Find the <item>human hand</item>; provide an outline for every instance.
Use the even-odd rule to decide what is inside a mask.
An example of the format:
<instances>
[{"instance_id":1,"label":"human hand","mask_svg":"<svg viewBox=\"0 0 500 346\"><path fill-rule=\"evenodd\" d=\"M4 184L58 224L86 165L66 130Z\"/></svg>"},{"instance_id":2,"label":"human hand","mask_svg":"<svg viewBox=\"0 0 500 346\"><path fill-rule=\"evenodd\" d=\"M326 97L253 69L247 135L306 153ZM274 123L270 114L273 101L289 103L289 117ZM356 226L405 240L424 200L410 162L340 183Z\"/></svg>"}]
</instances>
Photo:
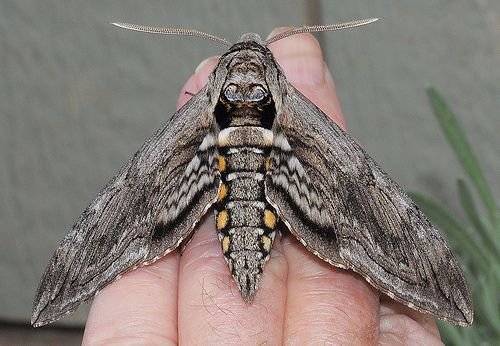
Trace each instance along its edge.
<instances>
[{"instance_id":1,"label":"human hand","mask_svg":"<svg viewBox=\"0 0 500 346\"><path fill-rule=\"evenodd\" d=\"M83 344L120 344L124 343L205 345L210 344L350 344L360 345L375 344L440 344L439 332L432 316L418 313L392 300L373 288L360 276L351 271L335 268L307 251L292 235L287 233L283 240L277 239L274 244L271 259L265 267L255 301L248 303L244 302L230 274L217 237L212 213L207 213L181 257L177 250L152 264L130 272L104 289L95 297L84 334ZM270 44L270 48L291 83L344 129L345 123L335 91L333 80L324 62L318 42L310 34L302 34ZM216 57L204 61L183 88L179 97L178 108L190 98L189 93L195 93L203 87L217 62Z\"/></svg>"}]
</instances>

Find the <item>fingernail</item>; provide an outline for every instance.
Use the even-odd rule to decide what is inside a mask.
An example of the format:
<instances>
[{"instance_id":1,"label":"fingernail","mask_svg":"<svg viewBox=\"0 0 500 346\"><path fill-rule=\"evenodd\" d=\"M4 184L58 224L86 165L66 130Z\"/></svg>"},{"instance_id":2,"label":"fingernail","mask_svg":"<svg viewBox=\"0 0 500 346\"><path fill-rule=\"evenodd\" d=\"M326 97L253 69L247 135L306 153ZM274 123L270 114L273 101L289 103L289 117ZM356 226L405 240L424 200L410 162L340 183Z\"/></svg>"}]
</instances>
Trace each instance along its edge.
<instances>
[{"instance_id":1,"label":"fingernail","mask_svg":"<svg viewBox=\"0 0 500 346\"><path fill-rule=\"evenodd\" d=\"M195 70L195 73L197 73L202 70L205 66L209 64L213 64L215 60L216 63L219 59L219 56L213 56L208 58L207 58L200 63Z\"/></svg>"},{"instance_id":2,"label":"fingernail","mask_svg":"<svg viewBox=\"0 0 500 346\"><path fill-rule=\"evenodd\" d=\"M266 40L271 39L269 38L273 37L282 32L287 31L291 29L291 27L278 27L274 29L273 29L266 38Z\"/></svg>"}]
</instances>

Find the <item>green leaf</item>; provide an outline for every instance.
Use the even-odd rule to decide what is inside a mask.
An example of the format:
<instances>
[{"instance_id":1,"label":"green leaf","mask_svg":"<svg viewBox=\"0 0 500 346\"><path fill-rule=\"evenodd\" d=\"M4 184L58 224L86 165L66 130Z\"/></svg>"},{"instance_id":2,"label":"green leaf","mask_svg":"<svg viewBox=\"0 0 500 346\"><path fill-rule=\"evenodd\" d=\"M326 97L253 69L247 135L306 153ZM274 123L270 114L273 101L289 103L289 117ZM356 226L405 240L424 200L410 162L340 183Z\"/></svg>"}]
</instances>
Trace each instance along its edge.
<instances>
[{"instance_id":1,"label":"green leaf","mask_svg":"<svg viewBox=\"0 0 500 346\"><path fill-rule=\"evenodd\" d=\"M490 270L485 275L485 277L480 280L482 289L481 292L481 302L483 306L481 312L485 315L485 319L494 333L500 338L500 313L499 306L500 304L498 292L498 278L500 267L499 263L492 263Z\"/></svg>"},{"instance_id":2,"label":"green leaf","mask_svg":"<svg viewBox=\"0 0 500 346\"><path fill-rule=\"evenodd\" d=\"M466 183L466 182L461 179L458 179L457 184L460 200L463 208L467 216L475 228L478 232L482 239L482 243L491 251L494 253L500 253L500 238L492 228L484 225L479 216L476 206L469 188Z\"/></svg>"},{"instance_id":3,"label":"green leaf","mask_svg":"<svg viewBox=\"0 0 500 346\"><path fill-rule=\"evenodd\" d=\"M442 96L433 88L428 88L427 93L429 101L437 119L449 143L457 156L460 163L474 186L486 208L489 217L493 224L497 225L498 219L497 212L498 208L495 201L490 188L480 168L477 160L474 154L465 134L456 117Z\"/></svg>"},{"instance_id":4,"label":"green leaf","mask_svg":"<svg viewBox=\"0 0 500 346\"><path fill-rule=\"evenodd\" d=\"M464 341L463 334L460 329L459 327L451 325L441 321L438 321L438 324L439 328L442 338L443 338L448 341L448 344L453 345L462 345Z\"/></svg>"},{"instance_id":5,"label":"green leaf","mask_svg":"<svg viewBox=\"0 0 500 346\"><path fill-rule=\"evenodd\" d=\"M430 198L415 192L409 192L410 196L438 228L442 229L446 234L449 241L453 243L455 249L459 250L463 253L468 254L477 268L488 268L488 258L482 249L481 250L464 227L459 223L455 219L449 211Z\"/></svg>"},{"instance_id":6,"label":"green leaf","mask_svg":"<svg viewBox=\"0 0 500 346\"><path fill-rule=\"evenodd\" d=\"M466 271L466 275L474 296L474 323L470 328L460 329L439 322L442 337L446 344L455 345L483 345L495 344L495 340L500 340L500 297L498 293L500 288L500 256L498 255L500 247L500 211L497 206L489 186L480 168L463 130L460 126L455 116L440 94L435 89L429 88L427 94L431 105L439 122L440 126L486 210L488 218L481 218L469 185L464 181L458 179L458 190L461 204L470 222L474 227L476 234L470 234L460 222L445 208L425 196L413 192L413 197L433 222L447 234L451 244L457 250L470 255L470 261Z\"/></svg>"}]
</instances>

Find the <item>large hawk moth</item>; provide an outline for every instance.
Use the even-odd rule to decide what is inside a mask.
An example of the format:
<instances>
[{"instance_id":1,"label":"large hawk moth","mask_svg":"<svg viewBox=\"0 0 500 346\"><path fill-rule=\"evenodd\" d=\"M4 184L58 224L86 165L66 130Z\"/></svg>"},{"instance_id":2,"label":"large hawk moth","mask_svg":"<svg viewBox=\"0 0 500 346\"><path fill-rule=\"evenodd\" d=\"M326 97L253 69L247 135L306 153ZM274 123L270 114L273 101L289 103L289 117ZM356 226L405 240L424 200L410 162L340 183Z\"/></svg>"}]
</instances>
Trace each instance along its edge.
<instances>
[{"instance_id":1,"label":"large hawk moth","mask_svg":"<svg viewBox=\"0 0 500 346\"><path fill-rule=\"evenodd\" d=\"M92 201L55 252L43 276L35 298L32 321L34 327L49 323L74 310L121 274L154 261L174 250L194 232L197 223L210 207L214 206L217 231L228 266L244 300L253 301L266 262L269 258L278 222L283 222L291 233L310 251L328 263L360 273L369 283L392 298L419 311L431 313L446 321L464 326L472 323L472 304L464 276L457 261L438 231L404 192L355 141L317 107L290 84L267 46L275 41L300 32L339 29L367 24L373 19L334 25L296 28L264 41L256 34L245 34L233 45L218 37L190 30L157 28L128 24L116 24L125 28L152 33L197 35L229 45L229 49L220 59L207 84L140 148Z\"/></svg>"}]
</instances>

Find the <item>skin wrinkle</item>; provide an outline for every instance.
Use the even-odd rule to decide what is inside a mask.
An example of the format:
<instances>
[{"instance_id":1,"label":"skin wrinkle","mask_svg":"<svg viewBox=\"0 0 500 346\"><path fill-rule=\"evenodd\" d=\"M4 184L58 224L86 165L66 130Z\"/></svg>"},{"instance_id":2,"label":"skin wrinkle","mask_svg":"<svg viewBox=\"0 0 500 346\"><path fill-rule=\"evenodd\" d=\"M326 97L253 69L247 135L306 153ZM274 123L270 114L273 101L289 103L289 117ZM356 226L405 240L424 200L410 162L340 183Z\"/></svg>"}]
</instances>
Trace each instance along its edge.
<instances>
[{"instance_id":1,"label":"skin wrinkle","mask_svg":"<svg viewBox=\"0 0 500 346\"><path fill-rule=\"evenodd\" d=\"M183 255L191 260L187 261L183 261L183 269L191 269L190 266L204 266L211 263L218 265L223 257L222 253L220 249L220 243L217 237L214 232L213 236L198 243L194 243L189 245L186 249ZM227 270L226 268L226 272L221 272L218 274L228 274ZM216 248L213 246L215 243L218 247ZM211 270L215 269L210 265Z\"/></svg>"},{"instance_id":2,"label":"skin wrinkle","mask_svg":"<svg viewBox=\"0 0 500 346\"><path fill-rule=\"evenodd\" d=\"M134 335L132 336L130 335L118 337L110 337L101 339L94 341L90 339L83 342L82 346L99 344L104 345L144 345L148 344L153 345L178 345L177 338L171 338L165 337L156 333L152 333L148 334Z\"/></svg>"},{"instance_id":3,"label":"skin wrinkle","mask_svg":"<svg viewBox=\"0 0 500 346\"><path fill-rule=\"evenodd\" d=\"M173 295L167 284L162 284L162 299L158 301L158 295L149 288L143 297L148 297L150 301L137 309L164 308L175 304L175 313L156 314L153 309L144 321L155 321L155 327L165 332L165 343L198 344L247 344L250 339L252 344L302 344L306 343L329 344L392 344L394 340L406 344L416 343L435 344L439 334L432 316L420 314L393 301L373 289L368 283L353 272L337 269L322 261L310 253L290 234L281 241L276 241L271 252L271 258L265 268L256 300L249 305L243 302L229 272L216 236L212 212L208 211L208 219L200 222L191 242L182 257L169 255L152 266L173 266L178 269L169 278L167 269L163 278L178 280L178 295ZM301 34L270 45L289 79L301 92L345 129L345 123L335 93L335 87L316 40L310 34ZM142 285L127 279L128 273L123 279L109 286L94 303L96 311L90 316L84 341L92 344L99 343L103 340L119 343L141 342L124 335L116 338L105 338L125 320L132 316L123 316L125 310L118 305L107 305L115 313L105 312L106 299L112 302L113 295L130 296L130 288L147 289ZM211 71L217 63L217 57L212 57L201 63L196 72L186 83L179 96L178 106L184 103L191 97L184 92L196 93L206 82ZM307 59L308 54L316 56L308 65L320 60L320 65L312 72L322 74L319 78L322 82L314 86L301 83L300 76L293 75L293 56L299 55L301 59ZM153 287L162 281L154 269L150 276ZM130 337L136 332L142 338L149 334L128 329ZM140 267L136 272L146 270Z\"/></svg>"},{"instance_id":4,"label":"skin wrinkle","mask_svg":"<svg viewBox=\"0 0 500 346\"><path fill-rule=\"evenodd\" d=\"M143 272L148 274L154 278L162 280L168 278L169 274L169 270L161 266L149 265L150 266L146 266L143 268ZM175 256L178 260L180 256L176 251L169 256Z\"/></svg>"}]
</instances>

